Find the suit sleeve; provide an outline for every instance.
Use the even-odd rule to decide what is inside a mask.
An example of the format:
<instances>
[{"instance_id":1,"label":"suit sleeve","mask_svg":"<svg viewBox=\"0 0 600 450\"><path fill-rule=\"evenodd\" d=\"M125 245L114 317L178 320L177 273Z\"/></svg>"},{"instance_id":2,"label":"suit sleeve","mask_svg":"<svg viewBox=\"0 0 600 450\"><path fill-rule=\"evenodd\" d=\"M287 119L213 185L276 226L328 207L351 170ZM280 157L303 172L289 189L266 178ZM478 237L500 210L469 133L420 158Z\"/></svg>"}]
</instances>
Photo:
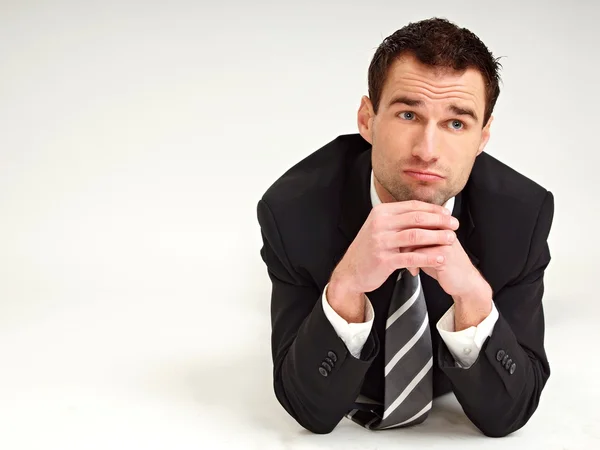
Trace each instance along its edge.
<instances>
[{"instance_id":1,"label":"suit sleeve","mask_svg":"<svg viewBox=\"0 0 600 450\"><path fill-rule=\"evenodd\" d=\"M263 243L260 253L271 281L271 340L273 364L273 378L275 395L282 406L301 426L314 433L330 433L350 409L358 395L365 375L379 350L379 342L373 328L362 350L360 359L353 357L325 315L322 303L322 292L312 283L295 270L287 256L274 217L265 200L258 202L257 211Z\"/></svg>"},{"instance_id":2,"label":"suit sleeve","mask_svg":"<svg viewBox=\"0 0 600 450\"><path fill-rule=\"evenodd\" d=\"M508 435L526 424L537 408L542 391L550 375L550 370L544 347L544 317L542 303L544 288L544 272L550 261L550 253L547 241L554 213L553 195L549 191L543 202L533 234L528 259L519 278L497 292L494 300L500 314L491 335L486 341L476 362L469 369L457 368L446 345L440 345L438 355L439 365L451 381L456 396L470 420L486 435L496 437Z\"/></svg>"},{"instance_id":3,"label":"suit sleeve","mask_svg":"<svg viewBox=\"0 0 600 450\"><path fill-rule=\"evenodd\" d=\"M345 344L350 353L356 358L360 358L361 352L373 326L374 318L374 311L369 299L365 296L365 321L361 323L349 323L335 312L328 302L327 297L327 285L324 289L322 296L322 306L326 317L334 329L336 333Z\"/></svg>"}]
</instances>

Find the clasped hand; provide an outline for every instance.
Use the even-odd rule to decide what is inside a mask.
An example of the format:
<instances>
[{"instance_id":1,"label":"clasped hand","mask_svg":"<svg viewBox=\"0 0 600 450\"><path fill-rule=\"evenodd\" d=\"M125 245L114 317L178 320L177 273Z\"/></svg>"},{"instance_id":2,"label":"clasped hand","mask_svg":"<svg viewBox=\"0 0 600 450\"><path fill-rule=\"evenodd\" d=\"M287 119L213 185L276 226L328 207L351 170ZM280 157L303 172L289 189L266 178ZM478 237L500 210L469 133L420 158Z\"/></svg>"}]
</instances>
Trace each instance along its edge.
<instances>
[{"instance_id":1,"label":"clasped hand","mask_svg":"<svg viewBox=\"0 0 600 450\"><path fill-rule=\"evenodd\" d=\"M467 294L480 284L482 277L473 265L456 236L459 223L446 208L420 201L412 201L384 203L374 207L354 240L331 276L338 281L342 280L348 292L361 293L371 292L381 286L394 270L406 267L414 276L421 270L438 281L443 290L450 295L459 297Z\"/></svg>"}]
</instances>

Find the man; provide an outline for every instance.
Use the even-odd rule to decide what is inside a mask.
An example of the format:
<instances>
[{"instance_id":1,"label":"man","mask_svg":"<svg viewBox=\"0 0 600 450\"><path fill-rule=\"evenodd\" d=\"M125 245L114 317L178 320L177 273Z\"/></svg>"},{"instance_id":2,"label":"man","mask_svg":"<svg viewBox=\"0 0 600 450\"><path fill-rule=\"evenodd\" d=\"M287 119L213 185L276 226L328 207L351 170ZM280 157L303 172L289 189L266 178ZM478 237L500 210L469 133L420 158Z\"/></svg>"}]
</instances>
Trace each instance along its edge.
<instances>
[{"instance_id":1,"label":"man","mask_svg":"<svg viewBox=\"0 0 600 450\"><path fill-rule=\"evenodd\" d=\"M544 348L543 274L551 258L547 242L554 210L552 193L482 151L490 136L493 108L499 94L498 62L474 34L443 19L431 19L407 25L383 41L369 66L369 97L362 97L357 120L360 134L340 136L291 168L268 189L257 206L263 241L261 252L271 281L272 346L275 393L280 403L299 424L315 433L330 433L345 415L364 427L376 430L414 425L425 421L433 398L452 390L469 418L486 436L504 436L522 427L535 412L550 371Z\"/></svg>"}]
</instances>

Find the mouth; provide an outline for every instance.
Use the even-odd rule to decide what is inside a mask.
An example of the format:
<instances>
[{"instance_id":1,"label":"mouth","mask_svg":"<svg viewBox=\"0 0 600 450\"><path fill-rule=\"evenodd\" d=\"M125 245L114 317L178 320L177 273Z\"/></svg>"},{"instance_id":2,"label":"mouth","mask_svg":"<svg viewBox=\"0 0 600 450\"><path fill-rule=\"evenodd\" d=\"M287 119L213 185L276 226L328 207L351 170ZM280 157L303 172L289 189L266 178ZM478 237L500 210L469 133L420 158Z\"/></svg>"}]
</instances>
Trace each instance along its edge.
<instances>
[{"instance_id":1,"label":"mouth","mask_svg":"<svg viewBox=\"0 0 600 450\"><path fill-rule=\"evenodd\" d=\"M421 171L409 170L405 170L404 173L410 177L418 180L425 181L439 181L444 179L444 177L433 172Z\"/></svg>"}]
</instances>

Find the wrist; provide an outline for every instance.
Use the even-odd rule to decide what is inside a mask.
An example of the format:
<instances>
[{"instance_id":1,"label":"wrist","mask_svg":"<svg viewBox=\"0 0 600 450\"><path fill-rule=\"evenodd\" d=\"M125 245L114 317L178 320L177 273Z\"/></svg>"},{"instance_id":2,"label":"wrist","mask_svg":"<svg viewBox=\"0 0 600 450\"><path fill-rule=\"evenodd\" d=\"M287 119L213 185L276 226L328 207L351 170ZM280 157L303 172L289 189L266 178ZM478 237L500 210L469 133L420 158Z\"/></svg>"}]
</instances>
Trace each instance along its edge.
<instances>
[{"instance_id":1,"label":"wrist","mask_svg":"<svg viewBox=\"0 0 600 450\"><path fill-rule=\"evenodd\" d=\"M455 311L454 319L455 331L460 331L472 327L476 327L489 316L493 308L493 292L490 286L484 278L478 273L480 280L473 284L471 289L467 290L465 294L453 296Z\"/></svg>"},{"instance_id":2,"label":"wrist","mask_svg":"<svg viewBox=\"0 0 600 450\"><path fill-rule=\"evenodd\" d=\"M491 308L493 293L492 289L488 282L477 272L473 277L473 281L469 284L469 288L464 291L463 293L452 296L454 301L457 306L472 305L476 304L482 306L489 305L490 310Z\"/></svg>"},{"instance_id":3,"label":"wrist","mask_svg":"<svg viewBox=\"0 0 600 450\"><path fill-rule=\"evenodd\" d=\"M333 272L329 281L330 289L334 289L338 293L342 294L344 296L356 296L363 293L354 287L355 284L351 275L348 274L348 272L338 267Z\"/></svg>"},{"instance_id":4,"label":"wrist","mask_svg":"<svg viewBox=\"0 0 600 450\"><path fill-rule=\"evenodd\" d=\"M350 280L335 274L331 279L328 285L326 295L328 303L337 314L349 323L361 323L365 321L365 305L366 303L364 293L352 289Z\"/></svg>"}]
</instances>

